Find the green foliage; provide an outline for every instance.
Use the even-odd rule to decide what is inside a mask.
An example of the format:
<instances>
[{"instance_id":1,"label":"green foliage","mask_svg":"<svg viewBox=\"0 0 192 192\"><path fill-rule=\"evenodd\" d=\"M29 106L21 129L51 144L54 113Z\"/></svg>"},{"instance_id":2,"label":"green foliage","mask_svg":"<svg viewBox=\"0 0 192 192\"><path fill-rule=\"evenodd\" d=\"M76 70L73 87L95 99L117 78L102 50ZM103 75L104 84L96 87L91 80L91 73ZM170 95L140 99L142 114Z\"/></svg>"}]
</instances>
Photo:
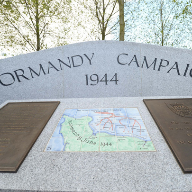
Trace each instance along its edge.
<instances>
[{"instance_id":1,"label":"green foliage","mask_svg":"<svg viewBox=\"0 0 192 192\"><path fill-rule=\"evenodd\" d=\"M96 20L97 22L99 32L101 35L101 39L100 37L98 38L103 40L105 39L107 35L111 34L111 32L113 28L113 26L110 26L110 22L114 19L114 16L117 12L117 4L118 0L86 0L84 3L84 5L85 9L86 9L91 12L91 13Z\"/></svg>"},{"instance_id":2,"label":"green foliage","mask_svg":"<svg viewBox=\"0 0 192 192\"><path fill-rule=\"evenodd\" d=\"M173 0L155 0L157 1L149 0L139 0L137 1L127 1L125 4L125 18L126 24L125 28L126 30L125 35L125 39L129 41L134 41L138 42L145 43L157 44L165 46L184 47L191 48L191 33L188 32L191 31L189 15L191 15L191 1Z\"/></svg>"},{"instance_id":3,"label":"green foliage","mask_svg":"<svg viewBox=\"0 0 192 192\"><path fill-rule=\"evenodd\" d=\"M2 1L2 0L0 2L1 9L0 7L0 16L4 24L5 25L0 25L1 35L2 41L6 43L2 46L19 46L23 49L30 51L38 51L38 50L54 46L56 46L67 43L65 41L61 41L57 45L58 39L53 39L57 36L55 34L59 33L58 28L64 31L65 25L69 20L67 19L67 15L70 10L70 4L71 0L6 0ZM64 34L62 36L58 35L57 38L63 38ZM61 26L60 23L64 23ZM50 38L52 40L50 43Z\"/></svg>"},{"instance_id":4,"label":"green foliage","mask_svg":"<svg viewBox=\"0 0 192 192\"><path fill-rule=\"evenodd\" d=\"M119 38L119 23L118 10L119 6L117 4L118 0L34 0L0 0L0 42L1 40L0 50L11 48L15 50L19 49L25 52L34 51L76 42L81 41L104 39ZM161 45L188 48L192 48L191 40L192 42L192 27L191 23L192 17L192 0L136 0L134 1L124 1L125 25L125 40L146 43L157 44Z\"/></svg>"}]
</instances>

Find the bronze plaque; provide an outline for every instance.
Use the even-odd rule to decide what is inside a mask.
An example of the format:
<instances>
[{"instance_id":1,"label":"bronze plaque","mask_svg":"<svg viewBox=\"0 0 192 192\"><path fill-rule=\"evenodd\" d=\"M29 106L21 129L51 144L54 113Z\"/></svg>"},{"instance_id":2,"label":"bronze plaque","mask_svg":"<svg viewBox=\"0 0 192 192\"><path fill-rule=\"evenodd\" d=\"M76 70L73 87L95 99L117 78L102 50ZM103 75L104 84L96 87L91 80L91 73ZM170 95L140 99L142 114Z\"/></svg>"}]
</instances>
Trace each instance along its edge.
<instances>
[{"instance_id":1,"label":"bronze plaque","mask_svg":"<svg viewBox=\"0 0 192 192\"><path fill-rule=\"evenodd\" d=\"M168 144L184 173L192 173L192 98L186 99L188 98L184 99L144 99L144 102L151 114Z\"/></svg>"},{"instance_id":2,"label":"bronze plaque","mask_svg":"<svg viewBox=\"0 0 192 192\"><path fill-rule=\"evenodd\" d=\"M0 172L17 172L18 169L30 150L50 118L59 104L60 102L20 102L16 103L9 103L0 109Z\"/></svg>"}]
</instances>

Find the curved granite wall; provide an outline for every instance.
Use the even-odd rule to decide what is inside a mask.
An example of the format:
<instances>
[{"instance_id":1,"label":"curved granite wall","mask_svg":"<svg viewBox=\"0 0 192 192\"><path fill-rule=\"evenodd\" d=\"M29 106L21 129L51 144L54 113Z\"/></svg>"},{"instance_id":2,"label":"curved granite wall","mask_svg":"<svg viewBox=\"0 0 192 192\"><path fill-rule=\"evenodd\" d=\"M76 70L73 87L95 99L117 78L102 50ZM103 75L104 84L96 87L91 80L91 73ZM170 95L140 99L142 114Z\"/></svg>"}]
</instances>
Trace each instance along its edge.
<instances>
[{"instance_id":1,"label":"curved granite wall","mask_svg":"<svg viewBox=\"0 0 192 192\"><path fill-rule=\"evenodd\" d=\"M192 90L190 86L192 82L192 51L188 50L157 46L153 45L113 41L95 41L91 42L86 42L69 45L18 56L0 60L0 104L6 100L23 99L46 99L69 98L116 97L161 96L188 96L192 95Z\"/></svg>"}]
</instances>

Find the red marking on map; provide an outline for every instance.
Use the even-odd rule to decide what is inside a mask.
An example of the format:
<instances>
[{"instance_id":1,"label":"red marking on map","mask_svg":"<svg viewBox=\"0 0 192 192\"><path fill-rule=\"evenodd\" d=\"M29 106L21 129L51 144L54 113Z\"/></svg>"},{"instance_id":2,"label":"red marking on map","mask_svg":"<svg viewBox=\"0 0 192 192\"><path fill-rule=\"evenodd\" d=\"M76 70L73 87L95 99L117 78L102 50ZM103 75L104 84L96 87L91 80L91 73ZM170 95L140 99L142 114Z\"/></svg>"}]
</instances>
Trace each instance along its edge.
<instances>
[{"instance_id":1,"label":"red marking on map","mask_svg":"<svg viewBox=\"0 0 192 192\"><path fill-rule=\"evenodd\" d=\"M117 116L113 113L105 112L95 112L101 114L106 114L111 115L110 117L106 117L102 119L101 120L97 125L97 126L99 125L107 119L107 123L106 121L103 127L104 130L105 125L109 122L111 125L109 129L110 131L111 127L113 132L113 124L111 118L117 117L121 117L123 118L119 120L119 122L123 127L124 125L124 131L123 131L124 133L127 128L127 132L129 132L126 125L122 124L122 123L121 121L125 119L129 119L134 121L132 128L132 132L133 134L133 129L136 123L139 125L140 129L140 136L141 134L141 127L140 123L136 120L132 118L124 116Z\"/></svg>"}]
</instances>

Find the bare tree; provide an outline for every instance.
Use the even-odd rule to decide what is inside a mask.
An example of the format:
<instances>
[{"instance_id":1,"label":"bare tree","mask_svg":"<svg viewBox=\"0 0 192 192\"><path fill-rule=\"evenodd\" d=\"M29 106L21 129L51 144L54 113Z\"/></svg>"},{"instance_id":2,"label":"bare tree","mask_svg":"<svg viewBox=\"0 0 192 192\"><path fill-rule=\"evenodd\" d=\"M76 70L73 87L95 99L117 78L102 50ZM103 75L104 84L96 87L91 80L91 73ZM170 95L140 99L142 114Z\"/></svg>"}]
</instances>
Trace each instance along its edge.
<instances>
[{"instance_id":1,"label":"bare tree","mask_svg":"<svg viewBox=\"0 0 192 192\"><path fill-rule=\"evenodd\" d=\"M29 51L38 51L49 46L45 41L53 36L54 36L53 30L56 26L54 26L54 21L63 19L65 17L63 11L64 5L69 4L70 0L55 0L57 1L51 0L4 0L0 2L1 9L0 10L0 14L3 19L4 25L0 25L0 26L5 33L4 34L6 45L9 46L19 45L23 47L23 49L27 49Z\"/></svg>"},{"instance_id":2,"label":"bare tree","mask_svg":"<svg viewBox=\"0 0 192 192\"><path fill-rule=\"evenodd\" d=\"M155 1L152 3L148 0L145 1L146 5L144 6L148 9L143 10L143 16L144 14L143 21L143 26L145 25L145 28L142 28L141 32L142 34L144 30L145 32L145 36L146 36L148 40L147 39L148 42L158 44L162 46L169 45L173 46L174 44L178 43L179 35L177 38L178 32L182 30L182 28L179 29L179 13L181 9L182 4L177 4L172 1L160 0ZM148 28L146 28L147 25Z\"/></svg>"},{"instance_id":3,"label":"bare tree","mask_svg":"<svg viewBox=\"0 0 192 192\"><path fill-rule=\"evenodd\" d=\"M90 10L92 14L96 19L98 23L99 29L101 35L101 39L104 40L105 40L106 36L110 34L114 27L114 26L118 24L116 23L111 26L109 26L109 22L112 21L113 17L117 12L116 8L117 2L117 0L90 0L93 2L89 4L90 5L86 4L84 5L86 9Z\"/></svg>"}]
</instances>

